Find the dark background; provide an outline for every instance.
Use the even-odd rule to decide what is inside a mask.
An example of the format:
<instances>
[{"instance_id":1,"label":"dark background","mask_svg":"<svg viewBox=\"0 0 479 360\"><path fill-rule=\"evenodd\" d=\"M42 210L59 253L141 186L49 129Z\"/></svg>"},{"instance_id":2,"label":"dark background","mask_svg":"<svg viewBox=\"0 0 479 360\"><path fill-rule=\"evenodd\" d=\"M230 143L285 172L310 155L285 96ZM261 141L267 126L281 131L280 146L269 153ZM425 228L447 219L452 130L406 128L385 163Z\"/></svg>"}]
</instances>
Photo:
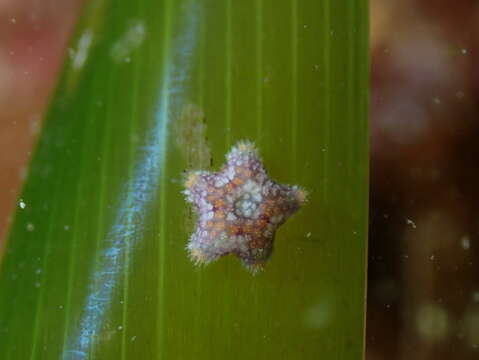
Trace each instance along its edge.
<instances>
[{"instance_id":1,"label":"dark background","mask_svg":"<svg viewBox=\"0 0 479 360\"><path fill-rule=\"evenodd\" d=\"M479 1L410 0L404 1L374 0L371 4L371 118L370 125L371 157L371 193L367 352L369 359L477 359L479 355L479 271L478 263L479 197L478 59Z\"/></svg>"}]
</instances>

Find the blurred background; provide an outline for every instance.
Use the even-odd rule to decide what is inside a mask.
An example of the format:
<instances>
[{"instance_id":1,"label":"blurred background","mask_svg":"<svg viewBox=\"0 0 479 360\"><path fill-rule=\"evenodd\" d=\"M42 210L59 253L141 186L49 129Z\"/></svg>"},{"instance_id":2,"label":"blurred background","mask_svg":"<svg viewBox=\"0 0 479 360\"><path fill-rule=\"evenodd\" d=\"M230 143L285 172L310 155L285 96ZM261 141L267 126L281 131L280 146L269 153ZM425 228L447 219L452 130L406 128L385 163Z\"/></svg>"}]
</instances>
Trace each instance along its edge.
<instances>
[{"instance_id":1,"label":"blurred background","mask_svg":"<svg viewBox=\"0 0 479 360\"><path fill-rule=\"evenodd\" d=\"M479 72L476 67L479 33L479 2L472 0L456 0L453 5L447 0L371 0L370 22L371 78L370 136L371 146L371 198L367 332L367 359L476 359L479 355L479 267L478 258L479 214L479 165L477 107L479 99ZM0 215L0 246L4 241L17 195L26 172L28 161L42 117L66 51L68 37L78 12L81 0L0 0Z\"/></svg>"},{"instance_id":2,"label":"blurred background","mask_svg":"<svg viewBox=\"0 0 479 360\"><path fill-rule=\"evenodd\" d=\"M27 168L28 161L40 124L41 119L56 81L66 50L69 35L79 11L81 0L0 0L0 190L0 249L5 238L16 198Z\"/></svg>"},{"instance_id":3,"label":"blurred background","mask_svg":"<svg viewBox=\"0 0 479 360\"><path fill-rule=\"evenodd\" d=\"M370 14L371 28L370 43L371 57L370 156L371 160L369 270L367 333L367 359L477 359L479 355L479 268L478 255L479 205L479 125L478 120L479 80L478 76L479 2L470 0L452 2L440 0L372 0Z\"/></svg>"}]
</instances>

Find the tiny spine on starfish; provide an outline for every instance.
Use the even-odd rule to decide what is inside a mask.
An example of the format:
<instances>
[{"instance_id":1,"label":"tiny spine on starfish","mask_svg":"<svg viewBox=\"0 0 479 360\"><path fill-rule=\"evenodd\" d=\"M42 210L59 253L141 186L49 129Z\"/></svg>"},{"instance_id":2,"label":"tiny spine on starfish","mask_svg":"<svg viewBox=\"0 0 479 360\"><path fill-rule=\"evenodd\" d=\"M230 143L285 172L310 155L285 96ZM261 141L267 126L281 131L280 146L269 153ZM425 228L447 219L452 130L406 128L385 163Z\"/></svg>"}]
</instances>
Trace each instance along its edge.
<instances>
[{"instance_id":1,"label":"tiny spine on starfish","mask_svg":"<svg viewBox=\"0 0 479 360\"><path fill-rule=\"evenodd\" d=\"M189 171L184 174L183 181L183 187L184 185L185 189L183 192L187 197L197 190L202 186L206 184L205 176L209 173L205 171L192 170L194 171Z\"/></svg>"},{"instance_id":2,"label":"tiny spine on starfish","mask_svg":"<svg viewBox=\"0 0 479 360\"><path fill-rule=\"evenodd\" d=\"M226 156L227 160L230 160L235 157L242 155L251 155L258 158L259 161L257 150L253 142L252 142L248 140L241 140L236 144ZM241 161L238 163L242 163Z\"/></svg>"},{"instance_id":3,"label":"tiny spine on starfish","mask_svg":"<svg viewBox=\"0 0 479 360\"><path fill-rule=\"evenodd\" d=\"M304 189L298 186L293 186L292 188L294 191L295 198L297 202L298 202L300 206L304 205L307 202L309 193Z\"/></svg>"},{"instance_id":4,"label":"tiny spine on starfish","mask_svg":"<svg viewBox=\"0 0 479 360\"><path fill-rule=\"evenodd\" d=\"M196 249L190 249L188 247L189 252L189 255L190 259L196 266L205 265L207 264L206 257L200 250Z\"/></svg>"},{"instance_id":5,"label":"tiny spine on starfish","mask_svg":"<svg viewBox=\"0 0 479 360\"><path fill-rule=\"evenodd\" d=\"M265 270L265 264L264 262L260 262L253 264L248 263L244 261L242 261L243 266L253 275L256 275Z\"/></svg>"},{"instance_id":6,"label":"tiny spine on starfish","mask_svg":"<svg viewBox=\"0 0 479 360\"><path fill-rule=\"evenodd\" d=\"M242 140L238 142L236 146L238 150L243 151L241 152L251 151L256 153L256 148L253 142L252 142L248 140Z\"/></svg>"},{"instance_id":7,"label":"tiny spine on starfish","mask_svg":"<svg viewBox=\"0 0 479 360\"><path fill-rule=\"evenodd\" d=\"M201 172L197 171L188 171L190 172L186 173L185 179L183 185L184 183L184 187L188 189L193 188L199 181Z\"/></svg>"},{"instance_id":8,"label":"tiny spine on starfish","mask_svg":"<svg viewBox=\"0 0 479 360\"><path fill-rule=\"evenodd\" d=\"M210 256L203 251L199 248L191 247L191 241L186 247L187 250L189 255L190 260L197 266L204 266L209 264L210 263L215 261L220 256Z\"/></svg>"}]
</instances>

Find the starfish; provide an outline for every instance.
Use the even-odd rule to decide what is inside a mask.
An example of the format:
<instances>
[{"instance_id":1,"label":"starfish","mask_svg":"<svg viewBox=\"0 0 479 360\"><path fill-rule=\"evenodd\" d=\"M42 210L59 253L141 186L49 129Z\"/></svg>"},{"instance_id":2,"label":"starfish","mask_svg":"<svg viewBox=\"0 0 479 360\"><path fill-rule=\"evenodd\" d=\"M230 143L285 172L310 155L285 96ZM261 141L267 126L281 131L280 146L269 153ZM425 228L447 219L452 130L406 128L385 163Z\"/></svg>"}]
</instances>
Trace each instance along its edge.
<instances>
[{"instance_id":1,"label":"starfish","mask_svg":"<svg viewBox=\"0 0 479 360\"><path fill-rule=\"evenodd\" d=\"M268 175L253 143L248 141L241 141L235 145L227 155L225 164L220 171L213 173L205 171L191 171L187 173L183 192L187 201L193 204L198 217L196 227L189 240L187 247L190 257L196 264L207 264L225 255L235 254L249 270L254 273L263 269L272 252L274 239L277 228L282 224L305 203L307 196L306 191L297 186L283 185L274 182Z\"/></svg>"}]
</instances>

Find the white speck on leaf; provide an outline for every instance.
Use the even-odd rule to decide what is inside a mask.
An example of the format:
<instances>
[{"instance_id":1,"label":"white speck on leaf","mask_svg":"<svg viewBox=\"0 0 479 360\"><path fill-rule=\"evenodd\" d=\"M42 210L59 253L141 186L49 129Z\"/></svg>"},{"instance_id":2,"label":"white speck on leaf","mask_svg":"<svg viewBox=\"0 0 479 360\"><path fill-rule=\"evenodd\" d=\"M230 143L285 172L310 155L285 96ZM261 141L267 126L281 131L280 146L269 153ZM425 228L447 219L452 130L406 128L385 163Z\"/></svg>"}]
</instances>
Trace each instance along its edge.
<instances>
[{"instance_id":1,"label":"white speck on leaf","mask_svg":"<svg viewBox=\"0 0 479 360\"><path fill-rule=\"evenodd\" d=\"M137 21L133 21L129 26L124 35L112 46L110 54L113 60L117 62L123 62L128 63L132 61L130 55L133 51L141 46L144 40L146 32L143 22Z\"/></svg>"},{"instance_id":2,"label":"white speck on leaf","mask_svg":"<svg viewBox=\"0 0 479 360\"><path fill-rule=\"evenodd\" d=\"M82 68L86 62L92 41L93 37L93 32L88 28L81 36L78 41L76 49L69 49L69 54L72 60L72 64L73 68L77 70Z\"/></svg>"}]
</instances>

